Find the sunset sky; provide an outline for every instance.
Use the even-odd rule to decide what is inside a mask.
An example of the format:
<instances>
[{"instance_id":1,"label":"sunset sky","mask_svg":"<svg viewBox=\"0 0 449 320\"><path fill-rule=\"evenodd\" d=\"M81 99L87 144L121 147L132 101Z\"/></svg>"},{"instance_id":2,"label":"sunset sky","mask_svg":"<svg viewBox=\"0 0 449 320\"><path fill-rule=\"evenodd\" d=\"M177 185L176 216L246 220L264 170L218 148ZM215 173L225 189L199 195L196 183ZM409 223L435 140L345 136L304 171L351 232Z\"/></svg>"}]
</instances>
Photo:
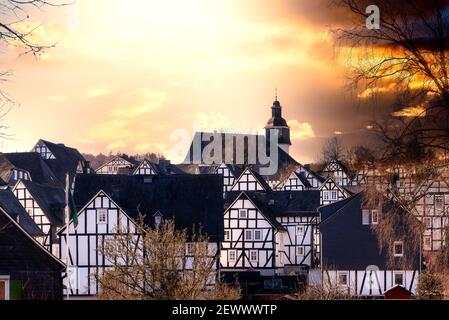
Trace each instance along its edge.
<instances>
[{"instance_id":1,"label":"sunset sky","mask_svg":"<svg viewBox=\"0 0 449 320\"><path fill-rule=\"evenodd\" d=\"M292 153L299 161L308 162L317 158L322 141L335 134L356 135L365 127L372 111L357 105L344 89L344 72L342 60L336 56L328 28L339 21L325 1L227 0L163 0L78 0L75 4L62 8L47 8L33 15L29 25L42 24L35 32L34 39L48 43L56 43L56 47L47 50L39 60L30 55L20 56L15 48L5 48L1 57L0 69L13 71L8 82L2 83L3 89L20 105L14 107L3 121L12 139L2 141L3 152L29 150L40 137L78 148L82 152L103 153L120 151L129 153L160 152L170 158L170 133L177 129L192 131L194 121L200 122L204 129L262 129L270 115L270 108L277 88L284 115L292 129Z\"/></svg>"}]
</instances>

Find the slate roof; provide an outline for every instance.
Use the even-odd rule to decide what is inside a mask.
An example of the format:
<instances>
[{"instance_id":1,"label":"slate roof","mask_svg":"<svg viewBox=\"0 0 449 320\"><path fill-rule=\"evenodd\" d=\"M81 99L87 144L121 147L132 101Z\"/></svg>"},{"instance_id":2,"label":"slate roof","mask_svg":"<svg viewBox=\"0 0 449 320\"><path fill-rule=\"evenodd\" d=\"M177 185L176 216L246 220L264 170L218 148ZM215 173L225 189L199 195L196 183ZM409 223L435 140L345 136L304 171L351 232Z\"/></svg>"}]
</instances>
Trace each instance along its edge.
<instances>
[{"instance_id":1,"label":"slate roof","mask_svg":"<svg viewBox=\"0 0 449 320\"><path fill-rule=\"evenodd\" d=\"M317 210L320 205L320 191L312 190L310 191L282 191L264 192L240 191L227 192L225 198L225 211L229 208L236 199L241 197L245 197L253 202L270 222L274 226L282 230L286 229L276 220L276 217L289 216L318 216L318 212Z\"/></svg>"},{"instance_id":2,"label":"slate roof","mask_svg":"<svg viewBox=\"0 0 449 320\"><path fill-rule=\"evenodd\" d=\"M38 153L34 152L25 152L21 153L6 153L0 154L0 178L7 182L11 174L11 170L15 168L20 169L27 171L31 175L31 179L36 182L44 184L58 185L60 182Z\"/></svg>"},{"instance_id":3,"label":"slate roof","mask_svg":"<svg viewBox=\"0 0 449 320\"><path fill-rule=\"evenodd\" d=\"M212 241L222 240L224 227L223 216L223 182L221 177L216 175L195 175L177 174L175 175L162 175L154 176L151 183L145 183L145 177L125 175L77 175L75 182L74 199L78 210L85 206L101 189L109 196L132 218L136 218L141 213L146 216L146 223L153 225L152 215L159 210L165 218L174 218L177 228L191 230L193 225L202 226Z\"/></svg>"},{"instance_id":4,"label":"slate roof","mask_svg":"<svg viewBox=\"0 0 449 320\"><path fill-rule=\"evenodd\" d=\"M13 220L17 222L19 216L18 224L29 234L33 237L44 236L44 234L31 217L15 196L13 192L9 189L0 189L0 206Z\"/></svg>"},{"instance_id":5,"label":"slate roof","mask_svg":"<svg viewBox=\"0 0 449 320\"><path fill-rule=\"evenodd\" d=\"M321 207L319 208L320 216L325 219L318 225L321 233L321 240L322 264L323 268L342 270L365 270L368 265L376 265L382 270L388 267L389 256L385 248L380 248L377 236L371 225L362 225L362 215L363 193L359 193L353 197ZM413 252L411 258L412 266L413 270L420 270L420 255L419 250L408 250ZM395 268L401 270L405 269L400 260L395 260ZM384 204L391 209L391 204ZM399 210L394 214L400 214Z\"/></svg>"},{"instance_id":6,"label":"slate roof","mask_svg":"<svg viewBox=\"0 0 449 320\"><path fill-rule=\"evenodd\" d=\"M49 141L43 140L39 140L43 142L52 153L56 159L48 159L44 160L50 168L61 183L65 184L65 175L68 171L72 180L74 176L75 176L79 162L81 161L85 162L85 159L77 149L65 146L64 144L57 144Z\"/></svg>"},{"instance_id":7,"label":"slate roof","mask_svg":"<svg viewBox=\"0 0 449 320\"><path fill-rule=\"evenodd\" d=\"M264 146L269 152L269 145L266 141L264 135L245 134L235 133L214 133L221 136L222 148L222 160L214 165L219 165L224 162L239 166L243 166L243 164L237 163L236 146L235 140L242 139L241 141L249 140L260 141L263 139ZM207 141L203 141L204 135L213 135L213 132L197 132L194 136L193 140L189 148L189 151L184 161L184 164L190 164L194 162L194 160L203 161L203 159L194 159L193 155L194 145L198 145L201 157L205 148L209 143L206 136ZM278 152L278 158L277 160L279 169L277 173L264 177L269 180L275 180L278 178L279 172L283 168L289 165L299 166L299 163L281 148L278 146L277 150ZM261 168L269 166L258 162L258 156L257 159L257 163L251 165L253 169L259 172ZM233 153L231 161L226 159L225 148L229 148ZM249 163L247 155L248 151L247 143L244 144L244 162ZM258 155L258 143L255 149ZM212 137L210 141L214 141Z\"/></svg>"},{"instance_id":8,"label":"slate roof","mask_svg":"<svg viewBox=\"0 0 449 320\"><path fill-rule=\"evenodd\" d=\"M46 185L39 184L34 182L22 180L22 182L25 186L32 196L49 220L52 225L57 226L63 226L65 218L64 214L65 202L65 193L63 189L50 186Z\"/></svg>"}]
</instances>

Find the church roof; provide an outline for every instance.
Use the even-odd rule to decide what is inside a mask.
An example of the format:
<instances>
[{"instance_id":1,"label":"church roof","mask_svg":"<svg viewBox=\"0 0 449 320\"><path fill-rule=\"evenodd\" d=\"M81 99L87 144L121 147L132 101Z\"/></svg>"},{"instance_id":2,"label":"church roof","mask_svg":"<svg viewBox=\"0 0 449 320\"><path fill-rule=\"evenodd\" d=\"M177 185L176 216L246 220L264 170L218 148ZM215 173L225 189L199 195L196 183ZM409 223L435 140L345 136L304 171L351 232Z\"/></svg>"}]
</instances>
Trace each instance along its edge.
<instances>
[{"instance_id":1,"label":"church roof","mask_svg":"<svg viewBox=\"0 0 449 320\"><path fill-rule=\"evenodd\" d=\"M272 107L273 113L272 111L272 116L268 121L266 127L266 128L279 127L288 127L287 121L283 118L281 112L281 108L282 108L279 101L275 100Z\"/></svg>"}]
</instances>

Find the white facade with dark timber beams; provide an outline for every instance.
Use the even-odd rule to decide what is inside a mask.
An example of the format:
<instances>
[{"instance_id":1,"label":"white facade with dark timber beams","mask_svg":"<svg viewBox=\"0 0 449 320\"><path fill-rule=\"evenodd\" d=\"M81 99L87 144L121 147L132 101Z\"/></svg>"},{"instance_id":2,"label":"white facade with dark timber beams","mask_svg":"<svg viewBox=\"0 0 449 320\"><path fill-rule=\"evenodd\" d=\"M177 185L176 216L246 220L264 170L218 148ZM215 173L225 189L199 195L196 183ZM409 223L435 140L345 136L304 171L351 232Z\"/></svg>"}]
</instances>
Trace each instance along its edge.
<instances>
[{"instance_id":1,"label":"white facade with dark timber beams","mask_svg":"<svg viewBox=\"0 0 449 320\"><path fill-rule=\"evenodd\" d=\"M48 160L56 159L56 158L47 146L44 141L40 140L39 140L32 150L33 151L39 153L43 159Z\"/></svg>"},{"instance_id":2,"label":"white facade with dark timber beams","mask_svg":"<svg viewBox=\"0 0 449 320\"><path fill-rule=\"evenodd\" d=\"M121 157L117 156L117 157L99 167L96 171L97 174L118 174L119 169L129 169L133 168L134 164L127 160L126 160Z\"/></svg>"},{"instance_id":3,"label":"white facade with dark timber beams","mask_svg":"<svg viewBox=\"0 0 449 320\"><path fill-rule=\"evenodd\" d=\"M154 165L149 161L145 159L139 164L133 172L133 175L156 175L157 173L157 171Z\"/></svg>"},{"instance_id":4,"label":"white facade with dark timber beams","mask_svg":"<svg viewBox=\"0 0 449 320\"><path fill-rule=\"evenodd\" d=\"M238 179L236 179L234 184L230 190L231 191L268 191L270 188L264 180L253 171L249 168L246 168L243 172Z\"/></svg>"},{"instance_id":5,"label":"white facade with dark timber beams","mask_svg":"<svg viewBox=\"0 0 449 320\"><path fill-rule=\"evenodd\" d=\"M113 238L118 234L117 230L121 230L124 233L134 234L137 242L140 236L134 221L107 195L101 190L84 208L79 211L78 220L78 225L75 227L73 220L69 225L69 253L70 295L81 296L89 296L98 294L99 287L94 275L100 273L112 263L97 251L101 248L107 240ZM66 261L66 250L67 240L65 226L59 233L61 243L59 256L60 255L62 261ZM65 278L65 286L69 284Z\"/></svg>"},{"instance_id":6,"label":"white facade with dark timber beams","mask_svg":"<svg viewBox=\"0 0 449 320\"><path fill-rule=\"evenodd\" d=\"M325 205L329 204L348 198L351 194L346 190L335 182L330 176L321 186L319 190L320 190L321 205Z\"/></svg>"},{"instance_id":7,"label":"white facade with dark timber beams","mask_svg":"<svg viewBox=\"0 0 449 320\"><path fill-rule=\"evenodd\" d=\"M224 163L223 163L216 169L216 173L223 176L223 182L224 192L229 191L230 191L235 182L236 177L234 175L228 166Z\"/></svg>"},{"instance_id":8,"label":"white facade with dark timber beams","mask_svg":"<svg viewBox=\"0 0 449 320\"><path fill-rule=\"evenodd\" d=\"M276 267L275 247L279 240L277 234L281 231L285 232L281 225L275 226L263 214L244 192L241 194L228 209L224 212L224 240L221 246L221 268L225 271L235 271L256 270L265 275L274 275Z\"/></svg>"}]
</instances>

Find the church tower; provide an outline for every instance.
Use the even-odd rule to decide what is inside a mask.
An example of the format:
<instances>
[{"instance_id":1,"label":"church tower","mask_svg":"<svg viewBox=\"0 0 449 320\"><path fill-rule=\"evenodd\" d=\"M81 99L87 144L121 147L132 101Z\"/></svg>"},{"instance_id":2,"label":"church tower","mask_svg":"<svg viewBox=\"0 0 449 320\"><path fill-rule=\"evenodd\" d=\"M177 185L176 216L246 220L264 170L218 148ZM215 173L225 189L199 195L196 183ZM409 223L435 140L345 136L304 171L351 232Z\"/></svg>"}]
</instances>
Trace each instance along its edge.
<instances>
[{"instance_id":1,"label":"church tower","mask_svg":"<svg viewBox=\"0 0 449 320\"><path fill-rule=\"evenodd\" d=\"M276 131L278 132L279 138L278 143L280 148L284 150L288 155L291 144L290 135L290 129L286 121L282 116L282 107L276 96L276 98L271 108L272 110L272 117L268 121L267 125L265 126L266 134L266 139L269 140L271 132Z\"/></svg>"}]
</instances>

